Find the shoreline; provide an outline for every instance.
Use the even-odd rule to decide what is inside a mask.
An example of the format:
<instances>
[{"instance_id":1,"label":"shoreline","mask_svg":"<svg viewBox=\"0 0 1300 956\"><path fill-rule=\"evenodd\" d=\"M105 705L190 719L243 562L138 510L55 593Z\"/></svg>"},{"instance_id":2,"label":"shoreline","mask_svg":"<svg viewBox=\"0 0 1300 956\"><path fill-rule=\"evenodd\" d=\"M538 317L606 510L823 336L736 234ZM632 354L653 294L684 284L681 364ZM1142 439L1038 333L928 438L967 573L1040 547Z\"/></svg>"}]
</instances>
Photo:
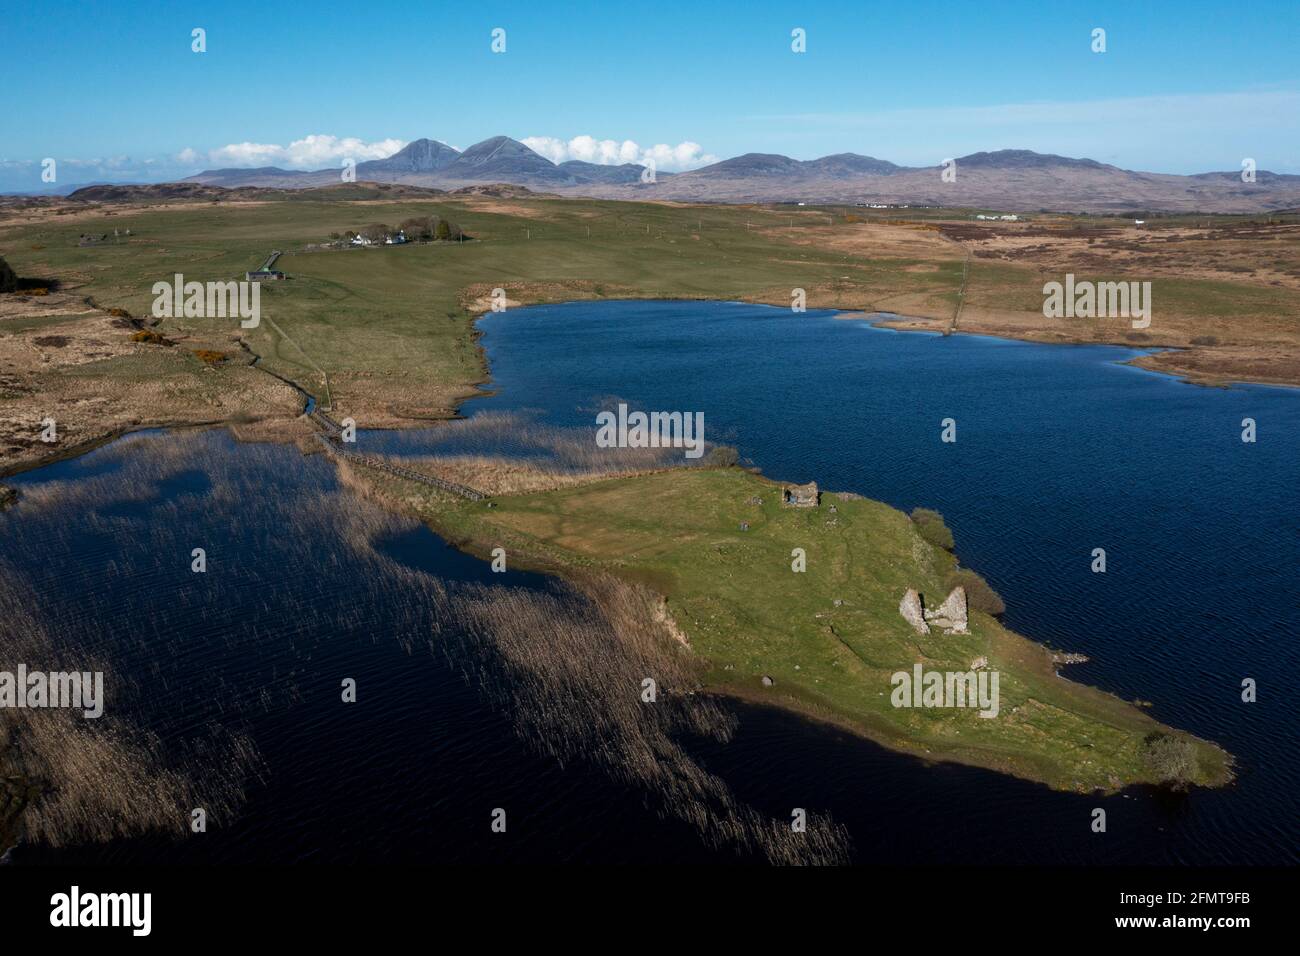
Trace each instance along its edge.
<instances>
[{"instance_id":1,"label":"shoreline","mask_svg":"<svg viewBox=\"0 0 1300 956\"><path fill-rule=\"evenodd\" d=\"M1006 766L996 766L960 750L934 751L921 748L904 738L894 738L872 732L866 727L811 701L784 692L782 700L775 700L755 689L724 681L708 680L704 685L705 691L756 705L777 708L823 725L845 731L894 753L914 757L926 763L949 762L990 770L1053 788L1044 781L1020 774ZM677 301L707 301L783 308L785 303L753 302L745 300L713 300L705 298L661 298L636 296L626 299L573 299L556 302L522 302L512 308L526 308L537 305L561 305L591 302L646 301L668 302ZM839 320L865 320L874 328L900 332L918 332L943 336L952 332L890 327L878 318L892 313L816 309L817 312L833 312L832 318ZM477 539L456 540L448 536L426 516L417 516L419 520L450 545L481 560L489 547ZM566 579L564 563L525 553L524 568ZM498 314L485 309L477 313L472 323L475 344L483 365L487 382L492 381L490 366L482 340L484 333L478 322L488 315ZM1228 786L1236 780L1234 756L1215 741L1203 741L1225 757L1226 777L1212 788ZM1057 672L1055 676L1089 692L1107 696L1124 705L1135 706L1103 689L1069 680ZM1016 636L1042 650L1051 659L1052 651L1048 645L1028 636ZM1048 346L1053 343L990 334L986 337ZM1082 345L1106 345L1110 347L1137 349L1112 343L1079 341L1059 344ZM1154 784L1134 783L1103 792L1117 793L1136 787L1158 787ZM1145 371L1175 377L1166 371L1133 365ZM760 467L756 470L766 481L777 481L765 475ZM667 605L667 597L657 588L653 589ZM1122 364L1131 364L1144 356L1137 356ZM966 332L967 335L982 335L987 333ZM1241 383L1266 385L1270 383Z\"/></svg>"},{"instance_id":2,"label":"shoreline","mask_svg":"<svg viewBox=\"0 0 1300 956\"><path fill-rule=\"evenodd\" d=\"M920 742L883 723L869 711L854 713L836 709L829 699L818 699L813 689L782 679L770 691L723 676L722 663L705 656L692 641L685 644L703 665L701 691L763 707L770 707L849 734L900 756L913 757L927 764L950 763L982 769L1041 785L1055 792L1114 794L1137 787L1168 787L1150 780L1122 779L1109 786L1076 787L1055 784L1046 776L1033 774L1034 759L1022 760L1017 752L959 745L946 748L933 738ZM1236 758L1219 743L1162 723L1140 707L1107 690L1061 676L1049 645L1008 629L995 619L988 637L1004 657L1014 650L1034 655L1028 664L1020 654L1013 655L1026 673L1069 683L1068 696L1082 708L1098 707L1108 712L1118 727L1131 718L1154 732L1173 731L1211 749L1218 757L1224 773L1213 781L1189 784L1197 789L1220 789L1236 781ZM494 545L501 545L505 539L483 536L484 528L456 523L465 514L455 507L430 510L400 497L392 485L405 486L403 479L352 470L348 483L362 483L359 491L381 504L418 521L450 546L483 562ZM670 597L643 568L607 566L594 559L591 565L561 552L550 553L514 539L508 543L513 568L552 576L577 587L592 573L607 573L627 583L648 586L658 597L681 633L685 633L672 609L682 596ZM625 478L594 476L587 485L613 484ZM764 484L778 488L782 483L760 474L756 475Z\"/></svg>"},{"instance_id":3,"label":"shoreline","mask_svg":"<svg viewBox=\"0 0 1300 956\"><path fill-rule=\"evenodd\" d=\"M863 321L875 328L902 333L915 333L941 336L954 335L989 338L1045 346L1102 346L1125 349L1142 353L1120 363L1168 377L1189 385L1212 388L1229 388L1239 385L1293 389L1300 389L1300 382L1260 380L1200 373L1190 369L1157 367L1144 361L1163 354L1193 353L1199 348L1213 350L1218 346L1191 346L1176 344L1122 342L1106 339L1074 338L1049 341L1035 336L958 328L950 331L917 327L916 322L933 321L924 316L912 316L889 312L839 311L833 318L845 321Z\"/></svg>"},{"instance_id":4,"label":"shoreline","mask_svg":"<svg viewBox=\"0 0 1300 956\"><path fill-rule=\"evenodd\" d=\"M201 430L215 427L228 428L241 424L226 419L197 422L173 421L143 424L111 430L99 436L53 452L46 456L30 461L25 461L0 469L0 482L66 461L81 457L131 435L154 431L177 431L189 429Z\"/></svg>"},{"instance_id":5,"label":"shoreline","mask_svg":"<svg viewBox=\"0 0 1300 956\"><path fill-rule=\"evenodd\" d=\"M1150 362L1155 355L1195 351L1195 346L1148 344L1081 338L1049 342L1035 336L962 329L950 330L923 327L919 324L939 321L923 315L914 316L886 311L820 307L812 311L831 313L830 317L839 321L861 321L877 329L906 333L977 336L1036 345L1082 346L1095 345L1127 349L1143 353L1119 363L1197 387L1228 388L1239 385L1300 390L1300 382L1271 381L1216 376L1187 369L1154 367ZM496 313L475 303L465 305L471 317L471 343L478 359L479 375L462 385L474 392L453 397L448 415L417 416L390 411L381 423L366 424L364 429L394 431L430 426L466 418L460 409L465 403L496 394L495 390L483 388L492 381L478 320ZM237 425L232 419L216 419L196 422L170 420L118 429L72 447L17 464L0 467L0 481L85 454L132 433L146 430ZM595 296L587 297L533 298L525 293L506 310L545 305L560 305L594 302L710 302L786 308L785 304L759 298L749 299L718 299L710 297L640 295L621 289L617 297ZM321 399L296 381L262 367L261 357L241 338L239 345L252 359L249 366L290 386L319 405ZM295 419L269 418L258 421L291 421L302 416L302 410Z\"/></svg>"},{"instance_id":6,"label":"shoreline","mask_svg":"<svg viewBox=\"0 0 1300 956\"><path fill-rule=\"evenodd\" d=\"M932 740L929 747L893 732L883 725L878 727L865 717L854 719L784 686L778 692L767 694L718 677L720 673L711 669L704 685L709 692L759 705L774 707L846 731L893 752L929 762L949 762L982 768L1043 784L1051 789L1061 789L1019 770L1014 760L987 756L982 760L980 753L963 747L939 748ZM481 560L488 547L471 535L459 534L434 519L390 498L369 479L366 484L386 506L407 513L435 532L447 545ZM581 571L562 559L548 560L543 554L530 554L526 550L519 553L521 567L571 581ZM477 322L486 312L475 317L473 324L475 344L485 371L484 384L492 382L486 351L481 344L483 333ZM1224 786L1234 780L1232 755L1212 741L1202 741L1222 755L1227 768L1225 777L1213 786ZM1073 683L1084 694L1104 695L1116 706L1132 706L1109 692L1084 684ZM90 447L65 450L61 458L76 457L126 435L130 431L101 440ZM1043 652L1045 661L1050 653L1047 645L1026 636L1007 631L1010 635ZM1131 786L1151 784L1138 781L1124 783L1106 792L1117 792ZM315 398L305 389L276 374L280 379L294 385L309 400ZM667 596L660 587L652 587L656 594L666 602ZM202 427L218 424L229 429L234 423L215 422ZM431 425L452 418L432 420ZM456 417L462 417L457 403ZM865 313L852 316L869 318ZM770 484L774 479L762 476ZM707 667L712 663L702 658Z\"/></svg>"}]
</instances>

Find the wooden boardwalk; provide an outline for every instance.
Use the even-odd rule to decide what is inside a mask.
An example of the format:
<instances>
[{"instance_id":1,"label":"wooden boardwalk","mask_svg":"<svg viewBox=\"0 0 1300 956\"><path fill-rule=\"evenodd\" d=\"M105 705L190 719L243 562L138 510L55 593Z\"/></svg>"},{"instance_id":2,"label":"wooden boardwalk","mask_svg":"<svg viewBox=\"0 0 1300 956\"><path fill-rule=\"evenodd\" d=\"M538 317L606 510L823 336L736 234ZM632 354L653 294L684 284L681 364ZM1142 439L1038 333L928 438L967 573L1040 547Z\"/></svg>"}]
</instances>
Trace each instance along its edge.
<instances>
[{"instance_id":1,"label":"wooden boardwalk","mask_svg":"<svg viewBox=\"0 0 1300 956\"><path fill-rule=\"evenodd\" d=\"M469 500L480 501L487 496L473 488L397 465L382 459L343 450L340 435L343 429L322 413L313 412L311 417L330 433L318 433L317 438L331 453L347 461L364 465L405 479L436 488Z\"/></svg>"},{"instance_id":2,"label":"wooden boardwalk","mask_svg":"<svg viewBox=\"0 0 1300 956\"><path fill-rule=\"evenodd\" d=\"M342 426L326 413L320 409L318 405L308 415L325 433L330 439L337 439L342 432Z\"/></svg>"}]
</instances>

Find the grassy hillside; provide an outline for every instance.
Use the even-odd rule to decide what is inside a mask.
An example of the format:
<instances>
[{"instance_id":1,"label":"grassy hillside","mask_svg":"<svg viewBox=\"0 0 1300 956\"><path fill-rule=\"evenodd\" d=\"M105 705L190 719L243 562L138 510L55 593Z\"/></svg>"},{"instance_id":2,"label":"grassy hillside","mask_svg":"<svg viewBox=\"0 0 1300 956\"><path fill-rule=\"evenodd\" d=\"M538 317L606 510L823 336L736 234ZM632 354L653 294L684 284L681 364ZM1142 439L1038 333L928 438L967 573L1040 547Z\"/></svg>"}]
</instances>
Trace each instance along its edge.
<instances>
[{"instance_id":1,"label":"grassy hillside","mask_svg":"<svg viewBox=\"0 0 1300 956\"><path fill-rule=\"evenodd\" d=\"M491 506L446 498L428 489L369 471L364 475L428 519L442 534L476 551L505 547L510 562L580 575L585 568L607 570L658 590L707 671L709 683L729 692L799 709L852 728L897 750L984 766L1071 790L1111 789L1137 782L1158 782L1166 777L1152 751L1152 735L1168 734L1184 746L1194 765L1189 775L1196 783L1216 784L1228 779L1228 756L1211 744L1166 728L1118 698L1056 676L1048 650L1003 628L994 618L973 611L970 635L916 635L898 612L906 588L917 587L932 606L945 597L953 555L924 542L909 517L879 502L824 493L819 509L792 509L779 505L779 485L741 469L680 469L533 494L497 497ZM927 670L964 671L981 655L1000 676L1001 713L986 720L970 709L896 708L890 703L891 675L920 661ZM806 551L807 571L792 571L794 548Z\"/></svg>"}]
</instances>

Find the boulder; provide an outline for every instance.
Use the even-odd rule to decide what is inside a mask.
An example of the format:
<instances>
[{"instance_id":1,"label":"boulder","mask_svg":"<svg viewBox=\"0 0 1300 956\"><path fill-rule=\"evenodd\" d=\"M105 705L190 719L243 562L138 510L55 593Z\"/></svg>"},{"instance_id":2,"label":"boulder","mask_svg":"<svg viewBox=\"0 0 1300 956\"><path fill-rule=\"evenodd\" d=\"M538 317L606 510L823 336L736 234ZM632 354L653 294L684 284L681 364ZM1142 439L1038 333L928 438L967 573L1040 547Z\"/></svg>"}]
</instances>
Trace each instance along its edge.
<instances>
[{"instance_id":1,"label":"boulder","mask_svg":"<svg viewBox=\"0 0 1300 956\"><path fill-rule=\"evenodd\" d=\"M1067 664L1086 663L1090 660L1087 656L1079 653L1054 651L1052 653L1052 660L1054 664Z\"/></svg>"},{"instance_id":2,"label":"boulder","mask_svg":"<svg viewBox=\"0 0 1300 956\"><path fill-rule=\"evenodd\" d=\"M966 595L963 587L959 586L954 588L941 605L933 610L924 612L924 618L929 624L943 629L945 633L967 634L968 616Z\"/></svg>"},{"instance_id":3,"label":"boulder","mask_svg":"<svg viewBox=\"0 0 1300 956\"><path fill-rule=\"evenodd\" d=\"M899 607L900 614L914 629L919 634L930 634L930 628L926 623L920 598L918 593L915 589L909 588L903 597Z\"/></svg>"},{"instance_id":4,"label":"boulder","mask_svg":"<svg viewBox=\"0 0 1300 956\"><path fill-rule=\"evenodd\" d=\"M0 258L0 293L12 292L17 290L17 277L13 270L8 265L3 258Z\"/></svg>"}]
</instances>

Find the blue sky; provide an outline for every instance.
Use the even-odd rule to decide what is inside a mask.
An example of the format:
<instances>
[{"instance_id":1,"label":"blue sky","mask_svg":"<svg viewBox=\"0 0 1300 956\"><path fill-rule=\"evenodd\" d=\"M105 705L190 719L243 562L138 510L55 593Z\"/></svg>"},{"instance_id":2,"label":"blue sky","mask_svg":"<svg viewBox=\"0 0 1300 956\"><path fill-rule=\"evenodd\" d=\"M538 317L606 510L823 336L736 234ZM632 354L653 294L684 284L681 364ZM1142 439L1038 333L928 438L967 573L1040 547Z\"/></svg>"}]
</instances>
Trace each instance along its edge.
<instances>
[{"instance_id":1,"label":"blue sky","mask_svg":"<svg viewBox=\"0 0 1300 956\"><path fill-rule=\"evenodd\" d=\"M847 150L920 166L983 149L1020 147L1087 157L1131 168L1173 172L1239 169L1243 157L1255 158L1260 168L1300 174L1300 4L1230 5L1196 1L1143 3L852 2L450 3L428 2L198 3L58 1L8 6L0 48L0 186L46 156L60 160L60 178L154 179L217 165L337 166L343 155L365 160L423 135L463 147L500 132L529 142L556 158L621 159L659 147L660 168L680 168L749 151L778 152L804 159ZM807 30L807 53L791 52L791 29ZM191 52L191 29L206 29L207 53ZM506 29L506 53L491 53L491 30ZM1091 31L1106 29L1106 53L1091 52Z\"/></svg>"}]
</instances>

